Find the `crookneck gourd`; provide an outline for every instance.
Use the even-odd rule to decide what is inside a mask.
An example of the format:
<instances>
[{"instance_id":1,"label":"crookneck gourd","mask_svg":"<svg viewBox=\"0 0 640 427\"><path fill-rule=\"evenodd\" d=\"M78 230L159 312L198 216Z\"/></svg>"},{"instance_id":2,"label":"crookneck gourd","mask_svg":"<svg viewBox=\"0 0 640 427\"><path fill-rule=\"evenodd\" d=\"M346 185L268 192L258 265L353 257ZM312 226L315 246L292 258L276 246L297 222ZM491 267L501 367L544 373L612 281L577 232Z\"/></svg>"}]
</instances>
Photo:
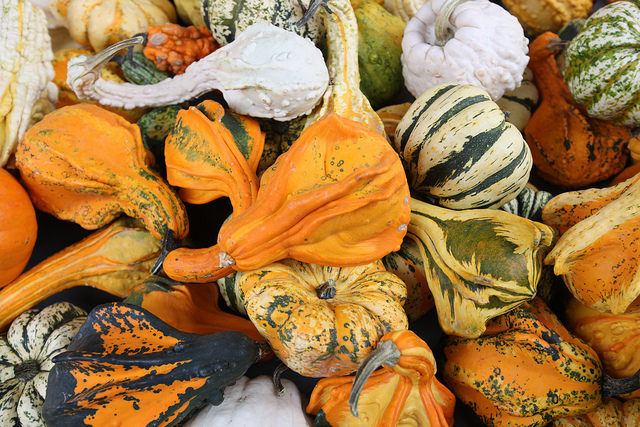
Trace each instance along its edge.
<instances>
[{"instance_id":1,"label":"crookneck gourd","mask_svg":"<svg viewBox=\"0 0 640 427\"><path fill-rule=\"evenodd\" d=\"M561 45L560 39L553 32L544 32L531 43L529 53L530 59L529 66L533 72L536 84L540 93L541 100L539 105L524 129L525 138L531 149L537 174L548 182L566 189L574 189L588 186L611 177L624 169L628 156L627 143L631 137L631 128L588 116L573 98L565 82L554 57Z\"/></svg>"},{"instance_id":2,"label":"crookneck gourd","mask_svg":"<svg viewBox=\"0 0 640 427\"><path fill-rule=\"evenodd\" d=\"M336 376L321 379L314 388L306 411L316 416L316 425L322 425L318 419L336 427L373 427L411 425L417 425L427 427L440 427L453 426L455 397L435 376L437 369L436 363L430 347L412 331L390 331L382 337L375 348L360 366L355 376Z\"/></svg>"},{"instance_id":3,"label":"crookneck gourd","mask_svg":"<svg viewBox=\"0 0 640 427\"><path fill-rule=\"evenodd\" d=\"M576 101L584 107L590 116L634 127L640 126L640 84L638 60L640 56L638 40L640 33L640 2L634 1L617 1L602 7L589 16L577 35L570 41L565 54L566 68L564 76L570 92Z\"/></svg>"},{"instance_id":4,"label":"crookneck gourd","mask_svg":"<svg viewBox=\"0 0 640 427\"><path fill-rule=\"evenodd\" d=\"M111 303L98 306L92 310L87 319L65 351L54 358L42 412L48 427L76 425L104 426L109 425L123 425L133 422L137 425L175 426L205 403L220 404L224 398L223 389L243 376L249 367L263 356L264 347L240 332L226 331L208 335L190 334L176 330L142 308L124 303Z\"/></svg>"},{"instance_id":5,"label":"crookneck gourd","mask_svg":"<svg viewBox=\"0 0 640 427\"><path fill-rule=\"evenodd\" d=\"M269 343L275 354L292 370L307 377L323 377L353 373L382 336L389 331L408 329L408 319L402 307L406 297L406 285L395 275L386 271L381 261L354 267L336 268L301 262L293 259L286 259L243 273L236 282L237 299L241 300L250 319Z\"/></svg>"},{"instance_id":6,"label":"crookneck gourd","mask_svg":"<svg viewBox=\"0 0 640 427\"><path fill-rule=\"evenodd\" d=\"M602 367L596 352L582 341L571 334L540 298L534 298L503 315L490 320L485 334L475 339L446 336L443 343L444 354L443 381L459 400L469 405L488 426L495 427L540 427L561 416L571 416L592 411L601 403L603 398L637 389L639 384L637 377L630 388L617 388L624 381L615 380L603 374Z\"/></svg>"},{"instance_id":7,"label":"crookneck gourd","mask_svg":"<svg viewBox=\"0 0 640 427\"><path fill-rule=\"evenodd\" d=\"M230 198L234 215L239 215L254 203L258 192L259 182L256 172L264 147L265 135L260 129L258 122L249 117L239 115L225 109L219 104L213 101L205 101L195 106L178 112L176 121L165 141L164 150L168 181L172 186L180 187L179 196L185 202L195 204L203 204L224 196Z\"/></svg>"},{"instance_id":8,"label":"crookneck gourd","mask_svg":"<svg viewBox=\"0 0 640 427\"><path fill-rule=\"evenodd\" d=\"M500 210L488 209L472 209L457 211L435 206L412 198L411 205L411 218L406 236L416 242L420 251L428 285L433 296L441 328L448 334L471 338L480 336L484 331L487 320L509 311L535 296L542 269L542 259L554 241L554 231L548 226Z\"/></svg>"},{"instance_id":9,"label":"crookneck gourd","mask_svg":"<svg viewBox=\"0 0 640 427\"><path fill-rule=\"evenodd\" d=\"M73 221L86 229L92 230L106 225L122 214L140 219L154 236L161 239L171 231L177 239L183 239L188 233L188 221L186 209L173 189L149 166L153 164L153 157L143 145L138 127L128 122L116 114L91 104L77 104L53 111L28 131L19 143L16 154L16 163L24 183L36 207L61 219Z\"/></svg>"},{"instance_id":10,"label":"crookneck gourd","mask_svg":"<svg viewBox=\"0 0 640 427\"><path fill-rule=\"evenodd\" d=\"M282 154L273 166L263 173L255 202L244 212L232 218L221 226L217 246L201 249L179 248L169 253L164 262L164 270L171 279L187 282L212 281L228 275L232 270L245 271L263 267L275 261L287 258L326 266L343 267L370 263L400 248L410 216L410 196L405 174L400 160L384 136L364 125L332 113L306 129L286 153Z\"/></svg>"},{"instance_id":11,"label":"crookneck gourd","mask_svg":"<svg viewBox=\"0 0 640 427\"><path fill-rule=\"evenodd\" d=\"M126 297L135 286L151 276L149 272L161 253L161 241L155 237L137 221L130 218L125 218L116 221L49 257L20 275L12 282L0 290L0 331L4 330L19 314L58 292L77 286L91 286L119 297Z\"/></svg>"},{"instance_id":12,"label":"crookneck gourd","mask_svg":"<svg viewBox=\"0 0 640 427\"><path fill-rule=\"evenodd\" d=\"M4 168L0 168L0 288L12 281L23 272L32 254L38 233L38 224L36 216L36 212L27 192L16 178Z\"/></svg>"},{"instance_id":13,"label":"crookneck gourd","mask_svg":"<svg viewBox=\"0 0 640 427\"><path fill-rule=\"evenodd\" d=\"M65 302L56 302L41 309L30 309L23 312L12 322L7 332L0 335L0 425L7 427L18 427L22 426L41 427L46 426L40 412L45 398L49 372L53 365L52 358L64 351L76 334L87 317L87 313L75 305Z\"/></svg>"},{"instance_id":14,"label":"crookneck gourd","mask_svg":"<svg viewBox=\"0 0 640 427\"><path fill-rule=\"evenodd\" d=\"M640 268L637 261L640 254L640 242L638 238L638 229L640 225L640 174L614 186L561 193L549 201L545 206L542 218L544 223L559 229L562 234L554 247L546 256L545 263L554 266L554 273L562 278L573 295L585 305L598 311L616 314L640 311Z\"/></svg>"},{"instance_id":15,"label":"crookneck gourd","mask_svg":"<svg viewBox=\"0 0 640 427\"><path fill-rule=\"evenodd\" d=\"M328 85L329 76L322 52L309 40L264 21L260 21L246 29L231 43L216 50L202 59L191 64L183 73L153 85L138 86L129 84L119 84L99 78L99 70L120 50L134 46L145 41L141 35L116 44L94 56L82 56L71 59L68 64L68 84L80 99L98 101L103 105L129 108L166 106L190 100L215 90L221 91L230 109L240 114L286 121L308 113L318 104Z\"/></svg>"},{"instance_id":16,"label":"crookneck gourd","mask_svg":"<svg viewBox=\"0 0 640 427\"><path fill-rule=\"evenodd\" d=\"M417 197L421 195L437 198L441 206L454 209L498 207L516 197L528 181L533 162L530 151L522 135L515 126L505 121L504 113L482 88L468 84L444 84L430 88L414 101L397 126L394 139L394 147L401 156L407 173L410 187Z\"/></svg>"}]
</instances>

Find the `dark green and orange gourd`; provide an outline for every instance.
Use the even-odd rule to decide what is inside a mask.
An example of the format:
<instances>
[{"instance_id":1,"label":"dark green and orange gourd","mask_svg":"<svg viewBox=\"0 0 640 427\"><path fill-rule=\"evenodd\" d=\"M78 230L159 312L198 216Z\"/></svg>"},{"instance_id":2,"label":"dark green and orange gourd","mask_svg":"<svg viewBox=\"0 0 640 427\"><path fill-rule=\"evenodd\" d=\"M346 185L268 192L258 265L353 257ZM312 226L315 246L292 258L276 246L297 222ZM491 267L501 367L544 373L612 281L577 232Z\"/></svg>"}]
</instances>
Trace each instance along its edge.
<instances>
[{"instance_id":1,"label":"dark green and orange gourd","mask_svg":"<svg viewBox=\"0 0 640 427\"><path fill-rule=\"evenodd\" d=\"M632 391L638 388L637 376L631 378L635 384L628 388L616 388L626 380L614 380L603 373L602 366L596 351L570 333L541 299L536 297L529 302L523 303L510 312L489 321L484 335L474 339L446 336L443 341L444 356L443 373L445 383L458 399L471 407L487 425L494 427L541 427L558 417L578 415L592 411L607 397Z\"/></svg>"},{"instance_id":2,"label":"dark green and orange gourd","mask_svg":"<svg viewBox=\"0 0 640 427\"><path fill-rule=\"evenodd\" d=\"M72 221L87 229L93 230L106 225L123 214L140 219L154 236L161 239L171 231L176 239L186 238L189 229L186 209L172 188L151 168L154 158L142 143L139 128L113 113L95 105L82 103L57 109L27 131L18 145L16 153L16 164L34 205L60 219Z\"/></svg>"},{"instance_id":3,"label":"dark green and orange gourd","mask_svg":"<svg viewBox=\"0 0 640 427\"><path fill-rule=\"evenodd\" d=\"M227 331L206 335L192 334L178 331L147 311L134 305L117 302L98 306L92 310L87 319L65 351L54 358L42 411L43 417L48 426L88 425L92 426L123 425L133 422L138 425L175 426L206 402L216 405L224 400L223 389L243 376L249 367L263 356L264 346L237 331Z\"/></svg>"}]
</instances>

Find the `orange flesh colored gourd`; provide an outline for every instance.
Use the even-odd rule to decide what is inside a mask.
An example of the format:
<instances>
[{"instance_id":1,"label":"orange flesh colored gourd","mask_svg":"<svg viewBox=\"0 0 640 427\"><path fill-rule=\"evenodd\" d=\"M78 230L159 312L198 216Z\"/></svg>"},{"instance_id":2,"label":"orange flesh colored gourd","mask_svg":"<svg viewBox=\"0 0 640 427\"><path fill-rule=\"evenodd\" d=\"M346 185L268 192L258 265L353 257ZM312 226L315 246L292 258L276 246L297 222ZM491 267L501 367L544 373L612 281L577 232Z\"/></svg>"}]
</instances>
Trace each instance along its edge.
<instances>
[{"instance_id":1,"label":"orange flesh colored gourd","mask_svg":"<svg viewBox=\"0 0 640 427\"><path fill-rule=\"evenodd\" d=\"M337 376L321 379L314 388L306 411L314 415L322 410L327 421L334 427L364 427L409 426L440 427L453 426L454 420L455 396L435 378L436 364L430 348L411 330L389 332L384 335L378 343L378 347L383 346L390 340L395 347L395 364L388 361L373 372L366 380L357 400L357 418L351 410L354 382L359 383L356 376Z\"/></svg>"},{"instance_id":2,"label":"orange flesh colored gourd","mask_svg":"<svg viewBox=\"0 0 640 427\"><path fill-rule=\"evenodd\" d=\"M168 183L157 173L151 169L154 159L150 152L144 147L138 126L130 123L118 115L95 105L82 103L61 108L47 115L27 131L18 145L16 153L16 163L24 183L35 206L61 219L72 221L91 231L106 225L123 214L140 219L154 236L162 240L170 230L178 240L186 237L189 229L186 209Z\"/></svg>"},{"instance_id":3,"label":"orange flesh colored gourd","mask_svg":"<svg viewBox=\"0 0 640 427\"><path fill-rule=\"evenodd\" d=\"M231 266L237 271L248 271L285 258L293 258L300 261L335 267L366 264L400 248L410 217L410 195L405 173L399 158L384 136L359 123L331 113L304 131L288 151L279 157L275 164L262 175L256 202L240 215L235 216L221 227L217 245L208 250L178 249L169 253L164 262L164 271L171 279L188 282L213 281L230 273L220 269Z\"/></svg>"},{"instance_id":4,"label":"orange flesh colored gourd","mask_svg":"<svg viewBox=\"0 0 640 427\"><path fill-rule=\"evenodd\" d=\"M228 197L233 207L233 215L239 215L254 203L257 196L259 181L255 173L264 147L265 135L260 129L258 122L248 117L237 115L227 111L218 103L206 100L197 106L179 112L175 123L165 142L165 159L167 166L167 178L170 184L180 187L179 196L185 202L195 204L204 204L221 197ZM247 159L238 147L241 143L249 151ZM224 124L232 119L235 132L231 132Z\"/></svg>"},{"instance_id":5,"label":"orange flesh colored gourd","mask_svg":"<svg viewBox=\"0 0 640 427\"><path fill-rule=\"evenodd\" d=\"M553 265L555 275L561 276L574 297L586 306L599 311L617 314L640 311L640 267L638 262L640 254L640 177L635 177L612 187L574 192L563 193L550 200L543 210L543 221L558 221L562 223L564 218L569 218L566 222L575 224L564 232L556 244L545 258L545 264ZM571 214L572 210L566 203L576 203L580 207L578 214L595 211L583 219L579 216L574 220Z\"/></svg>"}]
</instances>

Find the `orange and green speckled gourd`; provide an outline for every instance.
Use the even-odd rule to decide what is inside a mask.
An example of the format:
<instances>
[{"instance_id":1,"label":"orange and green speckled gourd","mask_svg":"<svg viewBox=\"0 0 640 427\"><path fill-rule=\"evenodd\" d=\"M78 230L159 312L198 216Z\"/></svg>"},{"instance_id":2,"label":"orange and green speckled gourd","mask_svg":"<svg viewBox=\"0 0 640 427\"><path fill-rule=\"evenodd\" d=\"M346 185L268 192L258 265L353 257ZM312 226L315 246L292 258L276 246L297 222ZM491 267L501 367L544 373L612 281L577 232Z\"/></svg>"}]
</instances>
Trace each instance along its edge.
<instances>
[{"instance_id":1,"label":"orange and green speckled gourd","mask_svg":"<svg viewBox=\"0 0 640 427\"><path fill-rule=\"evenodd\" d=\"M569 416L589 412L599 405L603 397L602 385L603 379L602 367L596 352L568 331L540 298L536 297L530 302L522 304L510 312L489 321L485 334L475 339L447 336L444 340L444 352L445 362L443 368L444 382L457 398L470 406L487 425L494 427L540 427L561 416Z\"/></svg>"},{"instance_id":2,"label":"orange and green speckled gourd","mask_svg":"<svg viewBox=\"0 0 640 427\"><path fill-rule=\"evenodd\" d=\"M411 330L389 332L382 337L376 347L362 364L355 376L337 376L321 379L314 388L306 412L316 415L336 427L374 427L408 425L419 425L425 427L440 427L453 426L456 398L435 376L437 367L434 357L428 345Z\"/></svg>"}]
</instances>

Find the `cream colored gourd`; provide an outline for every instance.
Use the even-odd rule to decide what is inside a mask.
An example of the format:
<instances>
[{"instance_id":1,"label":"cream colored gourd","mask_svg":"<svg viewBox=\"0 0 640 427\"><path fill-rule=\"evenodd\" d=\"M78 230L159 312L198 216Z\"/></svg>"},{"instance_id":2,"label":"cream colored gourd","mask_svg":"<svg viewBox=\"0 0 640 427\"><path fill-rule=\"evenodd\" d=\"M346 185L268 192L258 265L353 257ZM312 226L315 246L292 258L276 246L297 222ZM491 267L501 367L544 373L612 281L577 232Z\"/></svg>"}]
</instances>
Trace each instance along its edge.
<instances>
[{"instance_id":1,"label":"cream colored gourd","mask_svg":"<svg viewBox=\"0 0 640 427\"><path fill-rule=\"evenodd\" d=\"M10 156L14 151L19 140L29 127L47 113L54 110L58 96L57 86L52 82L55 75L52 64L53 56L51 41L47 27L47 19L43 10L23 0L1 0L0 39L0 167L5 166Z\"/></svg>"},{"instance_id":2,"label":"cream colored gourd","mask_svg":"<svg viewBox=\"0 0 640 427\"><path fill-rule=\"evenodd\" d=\"M517 19L500 6L488 0L431 0L419 9L415 16L407 24L402 43L403 74L406 87L416 98L429 88L439 84L450 83L466 83L478 86L486 90L494 101L500 98L505 91L514 89L521 83L524 71L527 64L528 41Z\"/></svg>"},{"instance_id":3,"label":"cream colored gourd","mask_svg":"<svg viewBox=\"0 0 640 427\"><path fill-rule=\"evenodd\" d=\"M262 21L249 27L231 43L217 50L189 66L185 73L152 85L119 84L99 78L98 72L119 50L142 42L142 37L133 38L116 45L95 56L82 55L69 60L67 82L80 99L98 101L104 105L129 109L139 107L155 107L175 104L190 100L213 90L220 90L230 109L237 113L257 117L287 121L304 114L309 114L320 100L328 86L329 74L321 52L313 43L291 32Z\"/></svg>"},{"instance_id":4,"label":"cream colored gourd","mask_svg":"<svg viewBox=\"0 0 640 427\"><path fill-rule=\"evenodd\" d=\"M498 105L505 114L505 120L513 125L522 132L530 119L539 102L539 92L534 80L532 70L527 67L523 74L523 79L520 85L512 90L506 91L501 98L496 101Z\"/></svg>"},{"instance_id":5,"label":"cream colored gourd","mask_svg":"<svg viewBox=\"0 0 640 427\"><path fill-rule=\"evenodd\" d=\"M177 22L177 15L173 3L169 0L49 0L50 10L54 17L66 26L72 39L82 46L91 47L94 51L99 52L111 45L145 31L150 28Z\"/></svg>"},{"instance_id":6,"label":"cream colored gourd","mask_svg":"<svg viewBox=\"0 0 640 427\"><path fill-rule=\"evenodd\" d=\"M259 425L263 427L300 427L312 425L310 418L306 415L302 403L303 397L295 383L287 379L281 379L284 390L282 395L278 392L271 377L265 375L250 379L246 376L241 377L234 385L228 386L224 389L224 399L221 404L215 406L208 404L184 424L184 427L241 427Z\"/></svg>"},{"instance_id":7,"label":"cream colored gourd","mask_svg":"<svg viewBox=\"0 0 640 427\"><path fill-rule=\"evenodd\" d=\"M409 22L410 19L414 17L418 10L425 4L430 0L384 0L384 5L385 9L396 16L402 18L405 22Z\"/></svg>"}]
</instances>

